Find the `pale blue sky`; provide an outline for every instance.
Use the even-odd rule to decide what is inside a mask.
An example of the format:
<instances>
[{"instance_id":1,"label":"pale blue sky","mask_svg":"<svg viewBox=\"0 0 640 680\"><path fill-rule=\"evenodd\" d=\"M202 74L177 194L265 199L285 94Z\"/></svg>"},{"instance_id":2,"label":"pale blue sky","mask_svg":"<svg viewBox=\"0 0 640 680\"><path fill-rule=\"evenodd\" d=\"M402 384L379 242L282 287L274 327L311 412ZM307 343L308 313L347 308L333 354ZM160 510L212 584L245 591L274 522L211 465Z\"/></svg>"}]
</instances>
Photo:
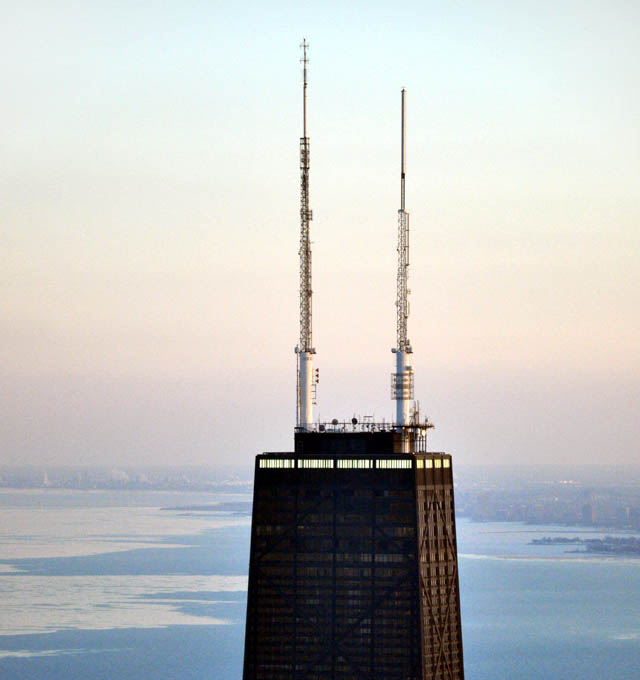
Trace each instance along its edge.
<instances>
[{"instance_id":1,"label":"pale blue sky","mask_svg":"<svg viewBox=\"0 0 640 680\"><path fill-rule=\"evenodd\" d=\"M0 82L5 95L0 113L1 363L0 449L3 462L137 464L247 462L261 450L289 450L293 441L297 323L298 141L301 132L300 41L306 35L310 48L311 205L314 212L314 337L321 377L317 413L327 419L369 414L390 419L393 412L389 386L395 331L395 248L398 187L400 87L408 88L408 210L412 213L411 331L417 397L436 424L432 447L453 452L459 462L630 462L638 460L640 379L640 209L637 196L640 176L640 6L635 2L280 3L178 2L49 2L0 3Z\"/></svg>"}]
</instances>

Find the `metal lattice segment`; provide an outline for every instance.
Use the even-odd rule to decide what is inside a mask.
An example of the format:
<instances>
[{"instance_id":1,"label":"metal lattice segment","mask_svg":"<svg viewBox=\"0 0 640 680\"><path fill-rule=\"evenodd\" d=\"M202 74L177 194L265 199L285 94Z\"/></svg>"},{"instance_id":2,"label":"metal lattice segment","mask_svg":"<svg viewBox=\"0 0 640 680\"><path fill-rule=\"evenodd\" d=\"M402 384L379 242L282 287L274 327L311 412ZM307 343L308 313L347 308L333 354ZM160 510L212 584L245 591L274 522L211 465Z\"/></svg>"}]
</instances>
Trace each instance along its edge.
<instances>
[{"instance_id":1,"label":"metal lattice segment","mask_svg":"<svg viewBox=\"0 0 640 680\"><path fill-rule=\"evenodd\" d=\"M300 259L300 335L299 352L312 352L312 260L310 240L310 222L312 218L312 212L309 207L309 165L310 147L308 138L300 138L300 159L301 179L300 202L300 218L301 222L299 255Z\"/></svg>"},{"instance_id":2,"label":"metal lattice segment","mask_svg":"<svg viewBox=\"0 0 640 680\"><path fill-rule=\"evenodd\" d=\"M397 281L397 349L400 351L409 351L408 332L409 304L408 300L409 252L409 214L401 210L398 213L398 244L397 248L398 256Z\"/></svg>"}]
</instances>

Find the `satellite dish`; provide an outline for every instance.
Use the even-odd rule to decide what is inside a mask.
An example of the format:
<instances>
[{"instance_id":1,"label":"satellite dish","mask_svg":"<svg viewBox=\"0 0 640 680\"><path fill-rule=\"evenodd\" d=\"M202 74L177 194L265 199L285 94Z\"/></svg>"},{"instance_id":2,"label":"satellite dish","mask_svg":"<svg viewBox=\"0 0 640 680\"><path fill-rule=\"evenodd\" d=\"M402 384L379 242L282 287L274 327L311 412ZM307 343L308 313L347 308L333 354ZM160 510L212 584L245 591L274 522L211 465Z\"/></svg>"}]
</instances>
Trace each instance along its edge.
<instances>
[{"instance_id":1,"label":"satellite dish","mask_svg":"<svg viewBox=\"0 0 640 680\"><path fill-rule=\"evenodd\" d=\"M351 420L352 424L355 425L358 423L358 419L355 417L354 416Z\"/></svg>"},{"instance_id":2,"label":"satellite dish","mask_svg":"<svg viewBox=\"0 0 640 680\"><path fill-rule=\"evenodd\" d=\"M332 425L337 426L339 422L338 419L334 418L333 420L332 418Z\"/></svg>"}]
</instances>

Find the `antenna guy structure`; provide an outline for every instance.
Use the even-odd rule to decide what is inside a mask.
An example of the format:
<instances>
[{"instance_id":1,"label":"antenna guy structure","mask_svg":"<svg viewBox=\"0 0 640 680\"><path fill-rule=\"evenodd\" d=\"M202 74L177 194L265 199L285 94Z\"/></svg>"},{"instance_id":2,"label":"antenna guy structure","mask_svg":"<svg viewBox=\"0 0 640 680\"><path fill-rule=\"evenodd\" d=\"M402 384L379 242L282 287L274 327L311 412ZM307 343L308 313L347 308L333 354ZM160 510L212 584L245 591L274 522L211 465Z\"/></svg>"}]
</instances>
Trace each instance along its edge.
<instances>
[{"instance_id":1,"label":"antenna guy structure","mask_svg":"<svg viewBox=\"0 0 640 680\"><path fill-rule=\"evenodd\" d=\"M310 428L313 420L314 378L312 358L315 353L312 341L312 262L310 232L310 223L312 219L312 212L309 206L310 143L307 134L307 66L309 61L307 56L308 44L305 38L301 46L303 53L301 61L303 65L303 135L300 139L300 242L299 250L300 276L299 304L300 308L300 338L295 350L298 356L297 369L297 392L296 431L305 431Z\"/></svg>"},{"instance_id":2,"label":"antenna guy structure","mask_svg":"<svg viewBox=\"0 0 640 680\"><path fill-rule=\"evenodd\" d=\"M398 257L397 280L397 346L391 350L396 356L396 369L392 376L392 398L396 400L396 425L400 428L410 425L410 402L414 397L413 371L409 361L412 349L408 336L409 303L408 298L410 291L408 287L409 263L409 215L405 210L406 141L406 91L402 88L401 95L401 185L400 208L398 212L398 242L397 249Z\"/></svg>"}]
</instances>

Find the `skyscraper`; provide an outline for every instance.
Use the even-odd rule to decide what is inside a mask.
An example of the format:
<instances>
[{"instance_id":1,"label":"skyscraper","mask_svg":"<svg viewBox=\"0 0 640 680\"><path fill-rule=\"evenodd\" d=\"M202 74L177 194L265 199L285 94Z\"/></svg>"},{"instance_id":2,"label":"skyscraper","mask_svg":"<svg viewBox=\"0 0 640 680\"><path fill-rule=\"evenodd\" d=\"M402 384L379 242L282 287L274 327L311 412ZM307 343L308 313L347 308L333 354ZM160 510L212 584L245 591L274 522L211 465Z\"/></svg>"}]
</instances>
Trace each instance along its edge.
<instances>
[{"instance_id":1,"label":"skyscraper","mask_svg":"<svg viewBox=\"0 0 640 680\"><path fill-rule=\"evenodd\" d=\"M413 371L407 360L413 351L407 338L409 217L405 210L405 92L402 96L401 205L398 221L398 339L391 393L397 404L395 423L351 422L312 422L313 385L311 329L311 267L309 229L309 140L306 135L307 45L303 44L304 86L304 135L301 141L301 338L296 350L298 357L297 422L292 453L265 453L256 457L244 668L244 680L456 680L464 678L451 455L427 452L427 432L431 426L409 403L413 396Z\"/></svg>"}]
</instances>

